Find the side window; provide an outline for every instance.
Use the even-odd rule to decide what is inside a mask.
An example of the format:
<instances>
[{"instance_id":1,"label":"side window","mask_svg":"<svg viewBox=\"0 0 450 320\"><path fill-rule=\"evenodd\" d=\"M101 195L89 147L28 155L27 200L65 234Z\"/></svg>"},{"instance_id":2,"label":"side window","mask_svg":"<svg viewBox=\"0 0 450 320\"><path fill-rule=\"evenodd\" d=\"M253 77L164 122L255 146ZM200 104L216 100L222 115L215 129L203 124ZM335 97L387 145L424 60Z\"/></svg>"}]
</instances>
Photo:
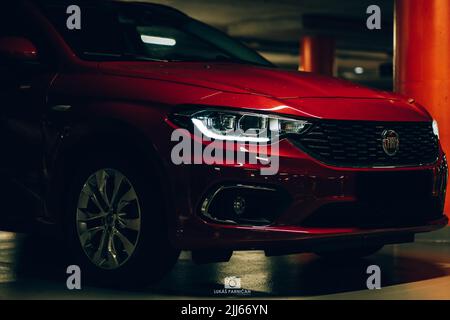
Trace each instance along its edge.
<instances>
[{"instance_id":1,"label":"side window","mask_svg":"<svg viewBox=\"0 0 450 320\"><path fill-rule=\"evenodd\" d=\"M104 6L88 5L84 4L80 6L82 13L82 26L81 30L70 30L66 27L67 15L66 11L67 7L60 5L49 5L44 8L44 12L63 37L80 56L85 52L100 53L119 53L126 52L127 48L124 45L124 41L117 15L113 9L106 5Z\"/></svg>"}]
</instances>

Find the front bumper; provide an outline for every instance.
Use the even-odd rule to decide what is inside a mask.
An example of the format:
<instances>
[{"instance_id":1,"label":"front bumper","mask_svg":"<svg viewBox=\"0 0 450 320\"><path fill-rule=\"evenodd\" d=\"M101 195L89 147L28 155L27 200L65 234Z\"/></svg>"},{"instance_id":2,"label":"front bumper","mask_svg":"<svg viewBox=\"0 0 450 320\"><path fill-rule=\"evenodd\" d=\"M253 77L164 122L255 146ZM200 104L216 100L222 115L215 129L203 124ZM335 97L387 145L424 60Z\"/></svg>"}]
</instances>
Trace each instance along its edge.
<instances>
[{"instance_id":1,"label":"front bumper","mask_svg":"<svg viewBox=\"0 0 450 320\"><path fill-rule=\"evenodd\" d=\"M445 227L448 223L449 219L445 216L438 220L430 221L425 225L413 227L377 229L315 229L305 229L297 227L259 227L208 225L212 232L202 233L192 237L186 237L180 248L185 250L208 249L241 250L263 250L270 255L307 252L332 248L355 247L368 245L401 243L414 241L414 234L434 231Z\"/></svg>"},{"instance_id":2,"label":"front bumper","mask_svg":"<svg viewBox=\"0 0 450 320\"><path fill-rule=\"evenodd\" d=\"M209 249L245 250L252 249L280 252L295 252L308 251L330 245L343 246L348 244L393 243L412 241L416 233L432 231L446 226L449 220L443 213L443 201L445 197L447 166L445 155L441 152L436 164L417 167L391 168L344 168L329 166L318 161L300 150L288 140L282 140L280 144L280 168L275 176L261 176L259 166L235 165L191 165L185 175L176 196L178 211L176 215L174 242L178 248L186 250ZM343 211L329 210L328 214L336 213L333 220L326 216L318 217L318 213L329 206L344 205L356 205L361 202L360 186L358 182L362 175L398 174L405 176L416 174L429 174L431 180L428 187L422 188L420 192L426 192L430 201L421 208L420 217L416 219L417 212L413 214L400 208L398 212L398 218L379 223L371 217L366 217L368 206L355 211L360 219L339 219ZM287 196L285 206L271 206L280 210L269 223L262 225L247 223L233 223L202 214L206 199L223 186L230 185L256 186L280 191ZM381 194L379 201L383 201L383 189L379 194L373 197L375 202ZM414 209L414 205L406 206L410 201L402 200L406 207ZM267 199L263 194L262 203Z\"/></svg>"}]
</instances>

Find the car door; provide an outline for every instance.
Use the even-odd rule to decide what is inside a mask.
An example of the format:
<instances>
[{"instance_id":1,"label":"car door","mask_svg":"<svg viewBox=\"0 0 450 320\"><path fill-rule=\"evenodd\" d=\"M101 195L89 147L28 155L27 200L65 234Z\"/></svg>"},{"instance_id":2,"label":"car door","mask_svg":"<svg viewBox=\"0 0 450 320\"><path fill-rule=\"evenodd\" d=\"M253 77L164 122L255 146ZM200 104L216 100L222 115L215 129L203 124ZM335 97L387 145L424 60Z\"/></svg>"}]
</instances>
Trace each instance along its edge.
<instances>
[{"instance_id":1,"label":"car door","mask_svg":"<svg viewBox=\"0 0 450 320\"><path fill-rule=\"evenodd\" d=\"M55 60L51 55L45 34L41 33L39 24L34 23L34 18L25 8L18 5L11 5L6 9L0 11L0 43L3 50L0 55L0 173L3 184L15 184L33 196L38 197L41 189L42 173L43 142L42 125L43 115L45 111L48 89L56 73L51 61ZM24 42L36 47L36 56L25 60L19 52L24 46ZM5 52L5 48L10 48L9 52Z\"/></svg>"}]
</instances>

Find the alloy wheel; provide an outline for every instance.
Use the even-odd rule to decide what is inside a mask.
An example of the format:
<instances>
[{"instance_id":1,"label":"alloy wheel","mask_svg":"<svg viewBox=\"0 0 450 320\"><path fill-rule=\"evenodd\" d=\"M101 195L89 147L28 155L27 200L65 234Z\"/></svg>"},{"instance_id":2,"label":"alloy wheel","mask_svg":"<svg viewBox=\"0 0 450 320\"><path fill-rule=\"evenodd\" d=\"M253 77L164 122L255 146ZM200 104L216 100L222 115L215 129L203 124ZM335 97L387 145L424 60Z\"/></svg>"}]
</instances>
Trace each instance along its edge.
<instances>
[{"instance_id":1,"label":"alloy wheel","mask_svg":"<svg viewBox=\"0 0 450 320\"><path fill-rule=\"evenodd\" d=\"M116 169L101 169L92 174L84 184L78 199L76 219L78 237L83 250L91 262L99 268L112 270L120 267L128 261L133 254L138 243L141 229L141 209L139 199L134 187L128 178Z\"/></svg>"}]
</instances>

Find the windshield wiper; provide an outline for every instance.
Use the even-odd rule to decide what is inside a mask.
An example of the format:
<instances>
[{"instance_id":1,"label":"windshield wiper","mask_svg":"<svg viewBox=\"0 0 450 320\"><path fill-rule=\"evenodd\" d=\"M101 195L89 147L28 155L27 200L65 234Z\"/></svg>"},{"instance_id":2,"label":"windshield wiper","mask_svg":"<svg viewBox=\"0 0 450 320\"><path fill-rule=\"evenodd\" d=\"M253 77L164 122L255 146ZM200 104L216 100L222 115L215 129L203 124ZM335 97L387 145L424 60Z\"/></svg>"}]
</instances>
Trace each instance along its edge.
<instances>
[{"instance_id":1,"label":"windshield wiper","mask_svg":"<svg viewBox=\"0 0 450 320\"><path fill-rule=\"evenodd\" d=\"M209 61L217 62L232 63L250 65L263 66L268 67L268 65L252 61L245 60L227 56L223 55L219 55Z\"/></svg>"},{"instance_id":2,"label":"windshield wiper","mask_svg":"<svg viewBox=\"0 0 450 320\"><path fill-rule=\"evenodd\" d=\"M257 62L248 61L223 55L217 55L216 57L208 58L198 57L192 56L180 55L172 54L167 57L168 61L175 62L200 62L207 63L211 62L234 63L238 64L257 65L264 66L263 64L255 63Z\"/></svg>"},{"instance_id":3,"label":"windshield wiper","mask_svg":"<svg viewBox=\"0 0 450 320\"><path fill-rule=\"evenodd\" d=\"M83 55L106 58L111 60L132 61L143 61L164 62L169 62L166 60L151 58L146 56L134 54L132 53L117 53L119 54L114 53L94 52L83 52Z\"/></svg>"},{"instance_id":4,"label":"windshield wiper","mask_svg":"<svg viewBox=\"0 0 450 320\"><path fill-rule=\"evenodd\" d=\"M252 63L250 62L235 58L223 55L219 55L214 58L210 60L216 62L225 62L236 63L244 64L248 64Z\"/></svg>"}]
</instances>

